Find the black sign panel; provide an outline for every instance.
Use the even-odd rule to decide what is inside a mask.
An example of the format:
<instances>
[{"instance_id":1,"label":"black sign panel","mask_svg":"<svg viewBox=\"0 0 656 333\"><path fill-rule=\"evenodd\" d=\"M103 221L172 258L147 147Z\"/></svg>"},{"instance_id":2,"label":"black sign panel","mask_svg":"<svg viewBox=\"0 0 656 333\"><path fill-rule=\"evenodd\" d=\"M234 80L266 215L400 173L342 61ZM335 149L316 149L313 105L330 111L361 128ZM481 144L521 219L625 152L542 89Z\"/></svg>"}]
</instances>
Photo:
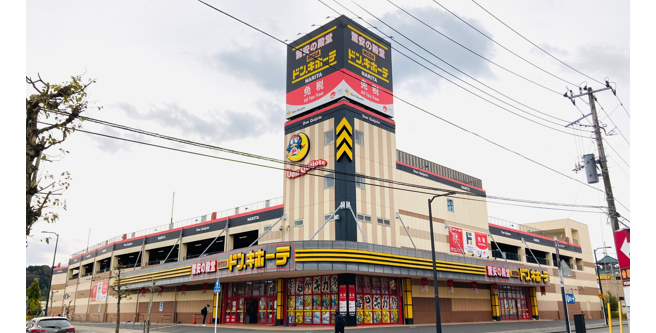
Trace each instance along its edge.
<instances>
[{"instance_id":1,"label":"black sign panel","mask_svg":"<svg viewBox=\"0 0 656 333\"><path fill-rule=\"evenodd\" d=\"M274 209L268 211L264 211L260 213L246 215L234 218L231 217L229 220L229 227L233 227L255 223L280 218L284 212L284 208L280 208Z\"/></svg>"},{"instance_id":2,"label":"black sign panel","mask_svg":"<svg viewBox=\"0 0 656 333\"><path fill-rule=\"evenodd\" d=\"M81 257L75 257L77 258L69 259L69 265L75 264L80 262Z\"/></svg>"},{"instance_id":3,"label":"black sign panel","mask_svg":"<svg viewBox=\"0 0 656 333\"><path fill-rule=\"evenodd\" d=\"M225 228L226 220L204 224L184 229L183 232L183 237L199 234L215 231L219 230L223 230Z\"/></svg>"},{"instance_id":4,"label":"black sign panel","mask_svg":"<svg viewBox=\"0 0 656 333\"><path fill-rule=\"evenodd\" d=\"M143 245L144 238L138 238L140 239L128 240L121 243L115 243L114 246L114 250L119 250L132 247L141 246Z\"/></svg>"},{"instance_id":5,"label":"black sign panel","mask_svg":"<svg viewBox=\"0 0 656 333\"><path fill-rule=\"evenodd\" d=\"M317 112L311 113L306 116L290 121L285 124L285 134L293 133L322 122L334 118L334 114L344 107L355 114L355 119L365 122L386 130L395 134L395 122L389 119L376 115L372 112L368 111L364 111L362 107L354 107L354 104L347 102L342 102L342 104L332 105L325 108Z\"/></svg>"},{"instance_id":6,"label":"black sign panel","mask_svg":"<svg viewBox=\"0 0 656 333\"><path fill-rule=\"evenodd\" d=\"M58 268L54 270L53 274L59 274L66 273L68 272L68 268L66 267L64 268Z\"/></svg>"},{"instance_id":7,"label":"black sign panel","mask_svg":"<svg viewBox=\"0 0 656 333\"><path fill-rule=\"evenodd\" d=\"M153 243L165 241L178 239L180 235L180 231L176 229L176 231L169 232L156 235L152 236L147 236L146 239L146 244L151 244Z\"/></svg>"},{"instance_id":8,"label":"black sign panel","mask_svg":"<svg viewBox=\"0 0 656 333\"><path fill-rule=\"evenodd\" d=\"M520 240L523 238L527 243L531 243L538 244L551 247L555 247L555 242L552 240L550 240L539 237L532 236L518 231L513 231L495 227L493 225L489 225L489 230L491 234L513 239ZM573 245L565 244L558 242L559 249L580 253L582 253L582 249Z\"/></svg>"},{"instance_id":9,"label":"black sign panel","mask_svg":"<svg viewBox=\"0 0 656 333\"><path fill-rule=\"evenodd\" d=\"M83 255L81 260L84 261L88 260L95 257L95 252L94 252L87 254Z\"/></svg>"},{"instance_id":10,"label":"black sign panel","mask_svg":"<svg viewBox=\"0 0 656 333\"><path fill-rule=\"evenodd\" d=\"M391 44L345 16L340 16L310 33L291 43L287 51L286 98L287 102L286 113L287 118L291 118L342 98L348 98L374 110L384 114L388 117L394 117L392 89L392 75Z\"/></svg>"},{"instance_id":11,"label":"black sign panel","mask_svg":"<svg viewBox=\"0 0 656 333\"><path fill-rule=\"evenodd\" d=\"M462 184L454 180L437 176L430 172L423 170L404 164L398 161L396 165L397 170L404 171L425 178L444 184L482 196L486 196L486 192L470 186Z\"/></svg>"},{"instance_id":12,"label":"black sign panel","mask_svg":"<svg viewBox=\"0 0 656 333\"><path fill-rule=\"evenodd\" d=\"M99 256L112 252L113 246L111 245L109 245L95 251L95 255L96 257Z\"/></svg>"}]
</instances>

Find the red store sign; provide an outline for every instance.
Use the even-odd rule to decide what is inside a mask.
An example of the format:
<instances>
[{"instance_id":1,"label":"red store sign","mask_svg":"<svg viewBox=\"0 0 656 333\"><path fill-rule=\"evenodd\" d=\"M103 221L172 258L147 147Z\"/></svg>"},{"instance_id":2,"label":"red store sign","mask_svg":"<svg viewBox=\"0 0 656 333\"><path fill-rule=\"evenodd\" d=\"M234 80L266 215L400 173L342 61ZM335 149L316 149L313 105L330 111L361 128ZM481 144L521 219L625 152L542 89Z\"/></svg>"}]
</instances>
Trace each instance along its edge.
<instances>
[{"instance_id":1,"label":"red store sign","mask_svg":"<svg viewBox=\"0 0 656 333\"><path fill-rule=\"evenodd\" d=\"M291 179L297 178L306 174L317 167L323 166L327 166L328 164L326 160L320 159L318 160L314 160L310 161L307 165L303 166L295 171L289 170L286 171L286 178Z\"/></svg>"},{"instance_id":2,"label":"red store sign","mask_svg":"<svg viewBox=\"0 0 656 333\"><path fill-rule=\"evenodd\" d=\"M216 272L217 268L216 264L217 260L211 260L213 261L209 261L195 264L192 265L192 275L194 275L206 273Z\"/></svg>"},{"instance_id":3,"label":"red store sign","mask_svg":"<svg viewBox=\"0 0 656 333\"><path fill-rule=\"evenodd\" d=\"M500 277L504 277L509 278L511 277L510 268L491 266L486 266L486 270L487 276Z\"/></svg>"}]
</instances>

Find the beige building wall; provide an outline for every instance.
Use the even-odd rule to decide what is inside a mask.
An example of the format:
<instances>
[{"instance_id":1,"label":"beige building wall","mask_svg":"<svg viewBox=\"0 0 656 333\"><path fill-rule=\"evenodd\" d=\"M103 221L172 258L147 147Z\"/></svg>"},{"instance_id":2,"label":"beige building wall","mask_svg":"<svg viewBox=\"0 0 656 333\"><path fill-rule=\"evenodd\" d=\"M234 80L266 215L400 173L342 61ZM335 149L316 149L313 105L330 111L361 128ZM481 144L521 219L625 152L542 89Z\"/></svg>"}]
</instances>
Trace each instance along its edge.
<instances>
[{"instance_id":1,"label":"beige building wall","mask_svg":"<svg viewBox=\"0 0 656 333\"><path fill-rule=\"evenodd\" d=\"M287 215L287 220L282 222L284 232L281 237L283 241L296 241L309 239L323 224L325 215L332 214L335 210L335 194L334 188L324 189L324 178L312 175L322 175L327 173L319 170L315 170L298 178L288 179L283 172L284 182L283 200L284 210ZM325 144L324 139L324 133L328 131L334 132L334 119L330 119L302 129L301 132L307 135L310 142L310 149L308 154L300 163L305 164L312 160L323 159L327 161L326 169L335 169L334 157L335 153L335 143ZM315 238L315 240L334 240L335 228L333 222L328 222ZM284 148L286 148L292 135L298 133L294 132L284 136ZM297 170L298 166L286 165L286 169ZM303 220L303 226L295 226L295 221ZM284 158L287 162L285 151L281 149Z\"/></svg>"},{"instance_id":2,"label":"beige building wall","mask_svg":"<svg viewBox=\"0 0 656 333\"><path fill-rule=\"evenodd\" d=\"M371 216L371 222L359 221L368 242L372 244L391 246L398 246L399 238L397 227L400 223L396 221L394 212L395 194L392 189L375 185L394 186L389 183L367 179L364 189L356 187L356 202L357 214ZM394 180L396 141L395 134L366 122L361 121L355 118L353 130L362 132L364 137L364 145L357 144L354 139L354 159L356 173L373 177ZM377 222L379 218L390 221L390 226L382 225ZM358 234L358 242L363 242L362 234Z\"/></svg>"}]
</instances>

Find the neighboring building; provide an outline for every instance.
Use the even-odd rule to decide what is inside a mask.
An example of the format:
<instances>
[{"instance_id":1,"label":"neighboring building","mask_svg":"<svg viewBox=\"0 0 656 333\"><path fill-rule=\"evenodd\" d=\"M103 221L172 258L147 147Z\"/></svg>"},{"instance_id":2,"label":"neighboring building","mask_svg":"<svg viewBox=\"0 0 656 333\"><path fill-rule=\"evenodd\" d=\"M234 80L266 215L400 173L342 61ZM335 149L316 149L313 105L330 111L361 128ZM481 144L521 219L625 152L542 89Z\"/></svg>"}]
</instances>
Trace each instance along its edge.
<instances>
[{"instance_id":1,"label":"neighboring building","mask_svg":"<svg viewBox=\"0 0 656 333\"><path fill-rule=\"evenodd\" d=\"M391 45L343 16L294 43L299 50L313 51L313 59L290 50L288 81L288 119L281 151L289 161L305 165L292 165L285 174L282 197L115 237L73 255L68 266L54 270L53 290L63 290L71 296L70 316L73 320L116 321L116 301L110 288L117 263L124 266L122 283L134 293L131 299L121 301L121 321L144 321L149 301L144 288L153 282L162 289L155 293L151 321L191 323L205 304L217 304L220 323L330 325L336 310L345 313L348 325L434 324L435 312L427 201L433 195L455 190L462 194L434 199L432 210L442 322L472 322L498 320L562 319L563 315L559 284L554 263L554 235L560 239L562 257L572 268L574 275L565 279L566 288L571 288L577 302L569 305L570 315L585 313L587 318L602 318L587 227L570 219L520 225L489 218L482 180L397 149L391 100L375 96L391 89ZM63 293L56 293L53 312L60 311ZM317 58L346 70L336 71L315 62ZM212 290L217 277L221 282L221 292L216 300ZM522 237L538 259L533 259ZM347 70L346 62L358 68ZM362 78L352 82L352 74ZM499 248L508 255L503 260Z\"/></svg>"}]
</instances>

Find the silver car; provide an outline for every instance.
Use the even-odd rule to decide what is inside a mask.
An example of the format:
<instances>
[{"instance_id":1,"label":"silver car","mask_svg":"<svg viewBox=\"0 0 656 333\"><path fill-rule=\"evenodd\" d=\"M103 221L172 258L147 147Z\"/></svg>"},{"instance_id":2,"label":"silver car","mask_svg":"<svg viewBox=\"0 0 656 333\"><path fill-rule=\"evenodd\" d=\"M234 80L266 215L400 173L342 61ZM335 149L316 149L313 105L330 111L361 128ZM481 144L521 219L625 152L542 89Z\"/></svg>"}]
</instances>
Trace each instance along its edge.
<instances>
[{"instance_id":1,"label":"silver car","mask_svg":"<svg viewBox=\"0 0 656 333\"><path fill-rule=\"evenodd\" d=\"M75 328L71 324L67 318L63 317L42 317L38 318L35 318L28 322L26 326L26 333L66 333L75 332Z\"/></svg>"}]
</instances>

